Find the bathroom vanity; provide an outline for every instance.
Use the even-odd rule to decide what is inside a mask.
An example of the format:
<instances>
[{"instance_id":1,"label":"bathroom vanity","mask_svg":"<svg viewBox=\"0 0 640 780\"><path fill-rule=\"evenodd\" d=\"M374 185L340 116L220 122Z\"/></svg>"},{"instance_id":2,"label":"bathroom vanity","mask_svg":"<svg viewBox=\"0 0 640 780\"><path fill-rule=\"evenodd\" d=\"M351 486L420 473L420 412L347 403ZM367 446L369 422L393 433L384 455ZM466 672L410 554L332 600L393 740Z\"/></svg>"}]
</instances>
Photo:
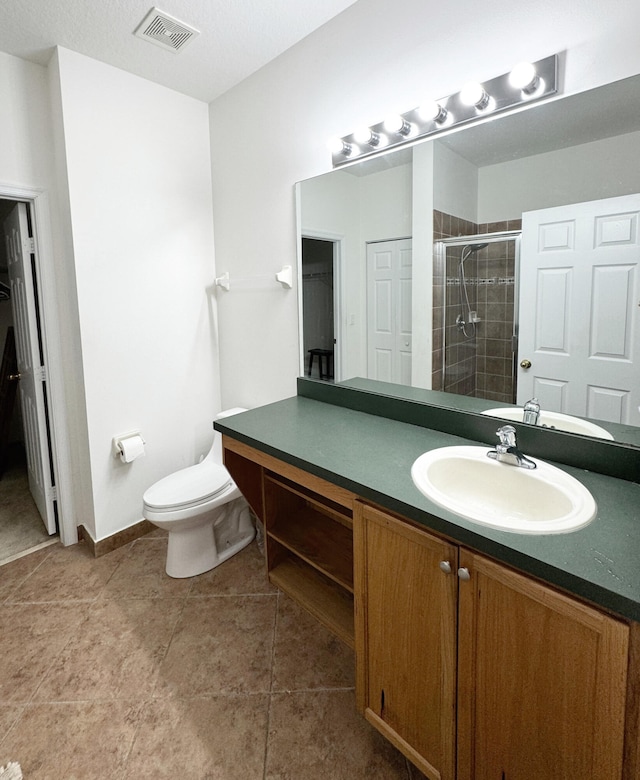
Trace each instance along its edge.
<instances>
[{"instance_id":1,"label":"bathroom vanity","mask_svg":"<svg viewBox=\"0 0 640 780\"><path fill-rule=\"evenodd\" d=\"M297 601L356 652L356 701L360 712L428 777L446 780L583 780L636 780L640 775L640 583L636 568L640 541L640 484L563 465L586 485L598 502L598 515L590 525L571 534L532 537L476 526L430 503L411 483L410 466L420 453L440 446L483 443L427 427L432 410L423 408L425 423L417 425L300 395L215 424L224 434L225 464L264 526L267 567L270 580Z\"/></svg>"}]
</instances>

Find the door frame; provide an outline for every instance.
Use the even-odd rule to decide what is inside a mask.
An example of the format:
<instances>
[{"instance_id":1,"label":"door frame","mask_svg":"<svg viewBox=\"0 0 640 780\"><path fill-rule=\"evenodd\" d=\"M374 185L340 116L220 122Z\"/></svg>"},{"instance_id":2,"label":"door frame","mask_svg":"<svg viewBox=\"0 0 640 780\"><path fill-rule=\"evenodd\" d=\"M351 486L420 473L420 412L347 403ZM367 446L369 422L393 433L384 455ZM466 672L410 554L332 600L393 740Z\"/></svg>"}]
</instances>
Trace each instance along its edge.
<instances>
[{"instance_id":1,"label":"door frame","mask_svg":"<svg viewBox=\"0 0 640 780\"><path fill-rule=\"evenodd\" d=\"M344 298L343 262L344 252L344 236L339 234L316 230L305 230L300 233L298 250L300 261L298 265L298 301L300 376L305 376L306 357L304 353L303 332L303 290L302 267L302 240L307 238L329 242L333 247L333 295L334 317L333 327L334 333L334 382L340 381L345 374L345 367L343 363L346 351L343 347L343 324L339 312L343 311L341 305Z\"/></svg>"},{"instance_id":2,"label":"door frame","mask_svg":"<svg viewBox=\"0 0 640 780\"><path fill-rule=\"evenodd\" d=\"M66 546L78 542L78 533L74 518L70 464L69 430L65 405L65 395L62 365L61 332L58 313L49 199L47 190L12 186L0 183L0 198L10 200L25 202L30 210L35 250L35 271L38 287L41 318L41 336L48 382L49 424L52 464L56 480L56 495L58 514L58 527L61 543Z\"/></svg>"}]
</instances>

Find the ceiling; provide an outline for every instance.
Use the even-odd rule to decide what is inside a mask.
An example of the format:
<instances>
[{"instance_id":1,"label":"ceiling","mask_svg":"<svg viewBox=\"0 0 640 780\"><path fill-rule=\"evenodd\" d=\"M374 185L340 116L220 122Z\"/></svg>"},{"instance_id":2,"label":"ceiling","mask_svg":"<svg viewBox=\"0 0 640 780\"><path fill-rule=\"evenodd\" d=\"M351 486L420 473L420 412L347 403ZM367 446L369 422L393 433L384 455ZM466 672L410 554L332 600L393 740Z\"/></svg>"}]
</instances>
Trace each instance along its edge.
<instances>
[{"instance_id":1,"label":"ceiling","mask_svg":"<svg viewBox=\"0 0 640 780\"><path fill-rule=\"evenodd\" d=\"M43 65L47 65L56 44L209 103L249 76L351 5L356 0L160 0L159 10L198 30L200 34L176 53L135 36L134 32L152 7L150 0L4 0L0 13L0 51Z\"/></svg>"}]
</instances>

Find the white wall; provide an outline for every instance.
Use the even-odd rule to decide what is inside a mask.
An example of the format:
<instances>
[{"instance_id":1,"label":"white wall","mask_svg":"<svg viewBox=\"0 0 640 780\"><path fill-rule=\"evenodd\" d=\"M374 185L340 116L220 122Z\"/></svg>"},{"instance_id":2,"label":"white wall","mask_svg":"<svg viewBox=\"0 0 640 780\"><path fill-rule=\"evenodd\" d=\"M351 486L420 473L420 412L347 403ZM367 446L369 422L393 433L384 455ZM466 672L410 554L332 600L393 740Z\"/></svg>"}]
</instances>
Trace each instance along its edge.
<instances>
[{"instance_id":1,"label":"white wall","mask_svg":"<svg viewBox=\"0 0 640 780\"><path fill-rule=\"evenodd\" d=\"M343 256L342 278L335 282L340 284L340 296L345 302L341 313L342 343L339 350L340 368L339 378L344 379L356 376L366 376L367 367L366 244L371 242L411 237L412 211L412 165L408 163L362 176L355 176L346 169L300 183L301 199L300 220L302 234L328 237L341 240Z\"/></svg>"},{"instance_id":2,"label":"white wall","mask_svg":"<svg viewBox=\"0 0 640 780\"><path fill-rule=\"evenodd\" d=\"M58 130L62 132L57 153L66 155L60 175L68 180L68 209L77 293L82 362L68 367L68 382L84 384L93 515L82 519L97 541L142 519L142 492L160 477L196 461L211 446L213 417L220 408L216 311L212 288L214 278L213 237L208 111L205 104L70 51L59 48L52 79ZM111 455L112 436L139 428L146 440L146 456L126 466Z\"/></svg>"},{"instance_id":3,"label":"white wall","mask_svg":"<svg viewBox=\"0 0 640 780\"><path fill-rule=\"evenodd\" d=\"M73 272L69 273L64 238L65 220L60 198L63 181L58 179L54 158L56 139L52 129L52 117L55 113L50 100L51 86L47 69L0 52L0 187L5 194L12 191L23 192L21 197L34 198L40 275L40 295L46 321L52 323L51 331L45 333L45 349L49 373L48 389L50 409L54 412L54 450L58 464L57 478L59 507L72 529L65 541L74 542L75 525L87 516L92 517L91 484L84 466L87 459L86 440L86 417L81 383L69 381L69 377L81 374L81 356L78 349L77 324L77 309Z\"/></svg>"},{"instance_id":4,"label":"white wall","mask_svg":"<svg viewBox=\"0 0 640 780\"><path fill-rule=\"evenodd\" d=\"M478 168L474 165L442 144L434 143L434 168L433 181L437 184L434 188L434 208L444 213L453 215L474 222L479 222L478 217Z\"/></svg>"},{"instance_id":5,"label":"white wall","mask_svg":"<svg viewBox=\"0 0 640 780\"><path fill-rule=\"evenodd\" d=\"M297 261L293 183L330 170L330 156L325 147L327 137L346 134L362 124L380 121L390 110L408 110L425 95L440 96L456 91L470 78L486 79L505 72L522 59L534 60L563 51L562 89L567 95L640 72L640 49L635 32L640 24L640 5L634 0L618 0L614 8L591 0L541 0L533 5L496 0L489 5L469 0L452 4L407 0L400 4L385 0L361 0L250 78L215 101L210 108L217 262L234 275L260 274ZM229 295L220 305L222 403L256 405L294 394L298 370L297 303L295 292L247 297Z\"/></svg>"},{"instance_id":6,"label":"white wall","mask_svg":"<svg viewBox=\"0 0 640 780\"><path fill-rule=\"evenodd\" d=\"M51 187L53 178L52 153L49 130L50 122L47 71L42 67L0 52L0 114L2 119L0 133L0 167L2 183L22 186Z\"/></svg>"},{"instance_id":7,"label":"white wall","mask_svg":"<svg viewBox=\"0 0 640 780\"><path fill-rule=\"evenodd\" d=\"M640 192L640 132L636 132L490 166L479 169L478 222L486 222L517 219L526 211Z\"/></svg>"}]
</instances>

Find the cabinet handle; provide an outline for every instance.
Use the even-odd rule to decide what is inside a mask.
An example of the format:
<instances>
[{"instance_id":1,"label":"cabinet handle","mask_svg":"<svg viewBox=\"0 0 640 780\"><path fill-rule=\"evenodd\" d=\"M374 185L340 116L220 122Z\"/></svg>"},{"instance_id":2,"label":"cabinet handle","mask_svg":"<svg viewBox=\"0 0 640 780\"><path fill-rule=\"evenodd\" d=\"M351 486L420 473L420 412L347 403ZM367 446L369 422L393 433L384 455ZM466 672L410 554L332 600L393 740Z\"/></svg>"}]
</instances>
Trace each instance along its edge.
<instances>
[{"instance_id":1,"label":"cabinet handle","mask_svg":"<svg viewBox=\"0 0 640 780\"><path fill-rule=\"evenodd\" d=\"M470 573L467 567L462 567L460 568L459 568L457 573L460 580L466 581L470 580Z\"/></svg>"},{"instance_id":2,"label":"cabinet handle","mask_svg":"<svg viewBox=\"0 0 640 780\"><path fill-rule=\"evenodd\" d=\"M451 565L449 561L443 560L444 561L440 561L439 566L442 572L446 574L450 574L452 571Z\"/></svg>"}]
</instances>

